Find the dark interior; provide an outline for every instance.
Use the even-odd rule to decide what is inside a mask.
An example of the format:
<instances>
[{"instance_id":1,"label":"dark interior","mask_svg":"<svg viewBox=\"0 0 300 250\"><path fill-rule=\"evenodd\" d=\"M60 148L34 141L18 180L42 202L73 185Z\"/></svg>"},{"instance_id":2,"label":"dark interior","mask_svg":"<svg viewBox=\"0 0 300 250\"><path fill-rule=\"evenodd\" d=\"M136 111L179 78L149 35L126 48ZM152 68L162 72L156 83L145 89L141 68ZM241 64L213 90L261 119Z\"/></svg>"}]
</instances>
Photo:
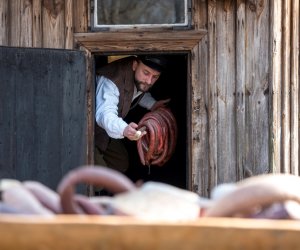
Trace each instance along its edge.
<instances>
[{"instance_id":1,"label":"dark interior","mask_svg":"<svg viewBox=\"0 0 300 250\"><path fill-rule=\"evenodd\" d=\"M187 124L188 120L187 111L187 61L188 55L183 53L181 54L169 54L165 55L168 60L168 69L163 73L150 91L153 97L158 100L171 98L170 104L168 104L177 122L178 131L178 135L175 152L167 163L160 167L154 165L149 167L141 165L137 149L136 142L125 139L126 146L130 157L130 166L128 170L125 174L132 180L135 182L140 180L145 182L148 181L155 181L167 183L181 188L188 189L188 180L187 175L188 171L187 150L188 141L187 136ZM134 122L138 123L139 121L147 111L147 110L137 105L136 107L131 110L125 119L128 122ZM104 65L108 62L108 55L95 55L96 69Z\"/></svg>"}]
</instances>

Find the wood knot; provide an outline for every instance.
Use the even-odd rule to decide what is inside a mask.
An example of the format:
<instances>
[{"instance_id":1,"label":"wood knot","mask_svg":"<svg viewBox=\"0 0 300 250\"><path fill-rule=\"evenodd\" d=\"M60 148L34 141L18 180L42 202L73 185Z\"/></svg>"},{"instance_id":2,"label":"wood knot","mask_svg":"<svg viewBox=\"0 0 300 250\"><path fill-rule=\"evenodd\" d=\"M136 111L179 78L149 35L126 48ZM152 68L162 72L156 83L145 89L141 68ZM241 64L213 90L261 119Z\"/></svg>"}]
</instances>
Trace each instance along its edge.
<instances>
[{"instance_id":1,"label":"wood knot","mask_svg":"<svg viewBox=\"0 0 300 250\"><path fill-rule=\"evenodd\" d=\"M61 13L64 8L64 1L62 0L44 0L43 3L44 8L45 8L51 17L56 18Z\"/></svg>"},{"instance_id":2,"label":"wood knot","mask_svg":"<svg viewBox=\"0 0 300 250\"><path fill-rule=\"evenodd\" d=\"M257 7L255 3L251 2L249 4L249 8L252 12L256 12Z\"/></svg>"}]
</instances>

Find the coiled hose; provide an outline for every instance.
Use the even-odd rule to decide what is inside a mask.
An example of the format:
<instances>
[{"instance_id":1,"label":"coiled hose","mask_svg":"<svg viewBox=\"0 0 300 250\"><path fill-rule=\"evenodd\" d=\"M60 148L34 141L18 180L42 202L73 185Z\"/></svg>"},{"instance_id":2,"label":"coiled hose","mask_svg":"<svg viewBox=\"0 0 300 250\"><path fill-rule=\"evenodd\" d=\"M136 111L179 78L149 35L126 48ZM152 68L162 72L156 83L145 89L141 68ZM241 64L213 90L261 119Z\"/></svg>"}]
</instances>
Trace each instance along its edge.
<instances>
[{"instance_id":1,"label":"coiled hose","mask_svg":"<svg viewBox=\"0 0 300 250\"><path fill-rule=\"evenodd\" d=\"M138 129L142 129L148 132L147 134L137 141L137 148L140 160L142 164L148 166L152 165L163 166L171 157L175 150L177 138L177 126L175 118L169 108L161 107L154 111L146 113L138 124Z\"/></svg>"}]
</instances>

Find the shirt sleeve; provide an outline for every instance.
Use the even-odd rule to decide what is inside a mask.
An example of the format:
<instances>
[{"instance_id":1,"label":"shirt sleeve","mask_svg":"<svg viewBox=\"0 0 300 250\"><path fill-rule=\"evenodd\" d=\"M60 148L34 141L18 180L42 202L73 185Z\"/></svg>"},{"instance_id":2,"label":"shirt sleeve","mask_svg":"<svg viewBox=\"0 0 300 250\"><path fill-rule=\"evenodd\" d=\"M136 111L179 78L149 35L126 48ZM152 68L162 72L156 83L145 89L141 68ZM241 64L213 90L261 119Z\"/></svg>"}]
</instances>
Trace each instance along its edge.
<instances>
[{"instance_id":1,"label":"shirt sleeve","mask_svg":"<svg viewBox=\"0 0 300 250\"><path fill-rule=\"evenodd\" d=\"M149 110L150 110L156 101L151 95L149 92L146 92L142 98L139 102L139 105Z\"/></svg>"},{"instance_id":2,"label":"shirt sleeve","mask_svg":"<svg viewBox=\"0 0 300 250\"><path fill-rule=\"evenodd\" d=\"M116 85L112 81L102 76L97 78L96 97L96 113L95 115L97 124L104 129L111 138L119 139L124 138L123 133L124 129L128 124L120 117L118 115L119 91Z\"/></svg>"}]
</instances>

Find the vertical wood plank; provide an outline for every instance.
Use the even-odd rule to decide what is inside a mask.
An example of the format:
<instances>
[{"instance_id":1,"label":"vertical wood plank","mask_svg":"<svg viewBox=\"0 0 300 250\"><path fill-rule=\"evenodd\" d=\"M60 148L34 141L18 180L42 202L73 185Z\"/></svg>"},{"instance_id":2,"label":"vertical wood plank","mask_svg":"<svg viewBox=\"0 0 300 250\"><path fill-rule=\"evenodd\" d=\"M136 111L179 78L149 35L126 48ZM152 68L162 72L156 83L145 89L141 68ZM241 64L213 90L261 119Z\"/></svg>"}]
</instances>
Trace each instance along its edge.
<instances>
[{"instance_id":1,"label":"vertical wood plank","mask_svg":"<svg viewBox=\"0 0 300 250\"><path fill-rule=\"evenodd\" d=\"M86 10L87 14L86 14L87 16L86 21L87 19L86 28L87 30L91 30L91 17L92 19L91 14L91 7L92 9L91 5L91 1L85 0L86 2L87 9Z\"/></svg>"},{"instance_id":2,"label":"vertical wood plank","mask_svg":"<svg viewBox=\"0 0 300 250\"><path fill-rule=\"evenodd\" d=\"M238 180L243 179L244 175L245 159L246 142L245 137L246 132L245 125L245 95L246 61L246 21L245 0L237 0L237 7L236 30L236 88L235 93L236 103L236 107L237 139L236 145L237 159L236 174Z\"/></svg>"},{"instance_id":3,"label":"vertical wood plank","mask_svg":"<svg viewBox=\"0 0 300 250\"><path fill-rule=\"evenodd\" d=\"M193 74L191 79L192 87L189 92L193 93L193 100L191 109L192 111L192 147L192 171L189 175L192 180L192 186L189 188L203 196L208 197L210 192L210 188L209 179L210 173L208 161L209 157L208 150L208 125L207 102L207 93L206 93L208 81L208 36L204 36L197 46L193 49L192 54L193 66L192 70ZM207 1L195 1L193 8L194 12L199 14L194 16L194 24L196 29L207 29L207 12L208 8Z\"/></svg>"},{"instance_id":4,"label":"vertical wood plank","mask_svg":"<svg viewBox=\"0 0 300 250\"><path fill-rule=\"evenodd\" d=\"M21 23L21 1L23 0L13 0L9 1L9 24L8 22L9 32L8 34L9 38L9 45L18 47L22 43L20 43Z\"/></svg>"},{"instance_id":5,"label":"vertical wood plank","mask_svg":"<svg viewBox=\"0 0 300 250\"><path fill-rule=\"evenodd\" d=\"M60 64L64 62L66 66L58 65L56 71L57 78L61 81L61 88L58 84L56 92L61 94L61 117L57 119L56 123L59 123L61 132L59 140L59 144L61 153L61 158L59 162L62 176L70 170L70 168L75 168L86 163L87 151L87 142L88 138L86 133L87 129L87 106L86 85L87 87L86 57L82 51L67 51L61 58ZM82 189L84 185L79 188L83 190L81 192L86 193L86 188ZM74 157L76 150L78 155ZM55 175L51 178L54 179Z\"/></svg>"},{"instance_id":6,"label":"vertical wood plank","mask_svg":"<svg viewBox=\"0 0 300 250\"><path fill-rule=\"evenodd\" d=\"M74 32L78 32L76 33L83 32L87 32L89 24L88 13L90 11L88 7L89 7L89 3L88 5L89 0L75 0L73 1L74 5L74 9L73 7L74 15L73 13L74 19L74 24L73 22L74 28Z\"/></svg>"},{"instance_id":7,"label":"vertical wood plank","mask_svg":"<svg viewBox=\"0 0 300 250\"><path fill-rule=\"evenodd\" d=\"M32 36L32 46L35 47L42 47L42 39L43 41L42 34L43 36L42 27L42 5L40 0L33 0L32 3L33 15L33 19Z\"/></svg>"},{"instance_id":8,"label":"vertical wood plank","mask_svg":"<svg viewBox=\"0 0 300 250\"><path fill-rule=\"evenodd\" d=\"M209 171L210 169L209 180L210 186L214 187L217 183L218 168L217 170L218 161L217 142L218 144L217 135L217 79L217 49L216 45L217 35L217 17L216 0L208 0L208 63L208 77L207 92L207 96L208 124L208 137L209 159Z\"/></svg>"},{"instance_id":9,"label":"vertical wood plank","mask_svg":"<svg viewBox=\"0 0 300 250\"><path fill-rule=\"evenodd\" d=\"M94 64L95 64L93 57L90 51L86 50L84 47L80 47L80 51L81 50L85 52L86 60L86 84L87 98L86 102L87 110L87 117L86 115L87 123L87 129L86 133L87 137L87 160L86 164L93 164L94 162L94 126L95 122L94 117L95 111L94 109L95 105L94 101L95 85L94 80L95 68Z\"/></svg>"},{"instance_id":10,"label":"vertical wood plank","mask_svg":"<svg viewBox=\"0 0 300 250\"><path fill-rule=\"evenodd\" d=\"M8 19L8 1L0 1L0 45L3 46L8 46L8 32L9 28Z\"/></svg>"},{"instance_id":11,"label":"vertical wood plank","mask_svg":"<svg viewBox=\"0 0 300 250\"><path fill-rule=\"evenodd\" d=\"M66 28L65 34L66 32L65 39L65 48L68 49L73 49L74 45L73 32L73 0L66 0L65 3L65 23L66 25L65 30Z\"/></svg>"},{"instance_id":12,"label":"vertical wood plank","mask_svg":"<svg viewBox=\"0 0 300 250\"><path fill-rule=\"evenodd\" d=\"M1 178L8 178L16 175L16 161L17 159L15 150L17 141L13 135L15 135L17 123L15 117L15 112L17 100L16 93L16 89L15 84L11 83L16 81L16 74L10 74L6 67L9 65L12 65L11 60L11 56L4 51L4 47L0 47L0 73L1 77L0 92L0 159L0 174Z\"/></svg>"},{"instance_id":13,"label":"vertical wood plank","mask_svg":"<svg viewBox=\"0 0 300 250\"><path fill-rule=\"evenodd\" d=\"M192 65L192 78L191 76L193 98L192 107L192 153L193 157L192 170L192 190L208 198L209 192L209 174L208 163L207 132L207 111L205 103L205 73L201 74L206 70L204 65L200 62L206 59L201 57L201 49L197 45L193 50L191 55L193 59L194 63ZM199 67L200 63L202 67Z\"/></svg>"},{"instance_id":14,"label":"vertical wood plank","mask_svg":"<svg viewBox=\"0 0 300 250\"><path fill-rule=\"evenodd\" d=\"M21 18L20 37L20 47L32 47L32 33L33 21L32 23L33 18L32 5L32 1L28 0L24 0L22 1L21 2Z\"/></svg>"},{"instance_id":15,"label":"vertical wood plank","mask_svg":"<svg viewBox=\"0 0 300 250\"><path fill-rule=\"evenodd\" d=\"M43 17L42 21L43 25L43 48L65 48L65 0L44 0L42 8Z\"/></svg>"},{"instance_id":16,"label":"vertical wood plank","mask_svg":"<svg viewBox=\"0 0 300 250\"><path fill-rule=\"evenodd\" d=\"M84 48L80 47L82 48L80 49L85 51L86 59L86 99L87 111L86 120L87 118L86 125L87 123L86 132L86 150L87 154L86 163L88 165L93 165L94 163L94 128L95 120L94 116L95 112L94 106L95 108L95 93L95 85L94 81L95 69L95 63L94 59L89 51ZM88 188L87 193L91 196L95 195L94 194L92 186L88 186Z\"/></svg>"},{"instance_id":17,"label":"vertical wood plank","mask_svg":"<svg viewBox=\"0 0 300 250\"><path fill-rule=\"evenodd\" d=\"M32 5L31 1L27 0L13 0L9 2L9 9L10 13L9 24L9 45L17 47L32 47Z\"/></svg>"},{"instance_id":18,"label":"vertical wood plank","mask_svg":"<svg viewBox=\"0 0 300 250\"><path fill-rule=\"evenodd\" d=\"M270 1L271 11L270 10L271 15L270 20L271 25L270 40L270 62L272 67L270 71L271 77L270 94L271 92L270 119L271 123L270 130L270 172L276 173L280 173L281 154L280 156L281 148L281 87L281 58L282 34L281 30L282 18L282 0L273 0L275 1Z\"/></svg>"},{"instance_id":19,"label":"vertical wood plank","mask_svg":"<svg viewBox=\"0 0 300 250\"><path fill-rule=\"evenodd\" d=\"M192 18L192 23L194 27L194 29L198 30L199 29L207 29L207 1L205 0L201 0L197 1L192 1L192 7L193 13L198 13L197 15L193 15Z\"/></svg>"},{"instance_id":20,"label":"vertical wood plank","mask_svg":"<svg viewBox=\"0 0 300 250\"><path fill-rule=\"evenodd\" d=\"M299 79L300 75L299 70L299 48L300 44L299 29L300 31L299 22L299 0L296 0L292 2L291 19L292 17L291 26L291 80L290 88L291 94L291 153L290 157L291 161L291 173L299 175Z\"/></svg>"},{"instance_id":21,"label":"vertical wood plank","mask_svg":"<svg viewBox=\"0 0 300 250\"><path fill-rule=\"evenodd\" d=\"M218 52L217 57L217 106L218 111L217 114L218 146L218 172L217 177L219 183L228 182L236 180L236 134L235 111L235 100L234 96L235 88L235 39L235 1L229 0L217 1L217 44L216 44Z\"/></svg>"},{"instance_id":22,"label":"vertical wood plank","mask_svg":"<svg viewBox=\"0 0 300 250\"><path fill-rule=\"evenodd\" d=\"M254 175L269 172L269 120L268 116L269 104L269 69L270 71L269 57L269 0L258 0L247 2L246 9L246 32L247 36L246 47L246 52L247 58L245 62L246 71L245 84L245 104L246 116L245 151L246 155L245 168L245 177L254 174Z\"/></svg>"},{"instance_id":23,"label":"vertical wood plank","mask_svg":"<svg viewBox=\"0 0 300 250\"><path fill-rule=\"evenodd\" d=\"M291 33L290 29L291 27L290 22L291 24L291 0L283 0L282 17L282 76L282 86L281 90L282 94L282 113L281 117L282 121L282 144L281 142L282 149L281 168L281 172L286 173L290 173L290 59L291 53L290 46L291 40L290 42Z\"/></svg>"}]
</instances>

